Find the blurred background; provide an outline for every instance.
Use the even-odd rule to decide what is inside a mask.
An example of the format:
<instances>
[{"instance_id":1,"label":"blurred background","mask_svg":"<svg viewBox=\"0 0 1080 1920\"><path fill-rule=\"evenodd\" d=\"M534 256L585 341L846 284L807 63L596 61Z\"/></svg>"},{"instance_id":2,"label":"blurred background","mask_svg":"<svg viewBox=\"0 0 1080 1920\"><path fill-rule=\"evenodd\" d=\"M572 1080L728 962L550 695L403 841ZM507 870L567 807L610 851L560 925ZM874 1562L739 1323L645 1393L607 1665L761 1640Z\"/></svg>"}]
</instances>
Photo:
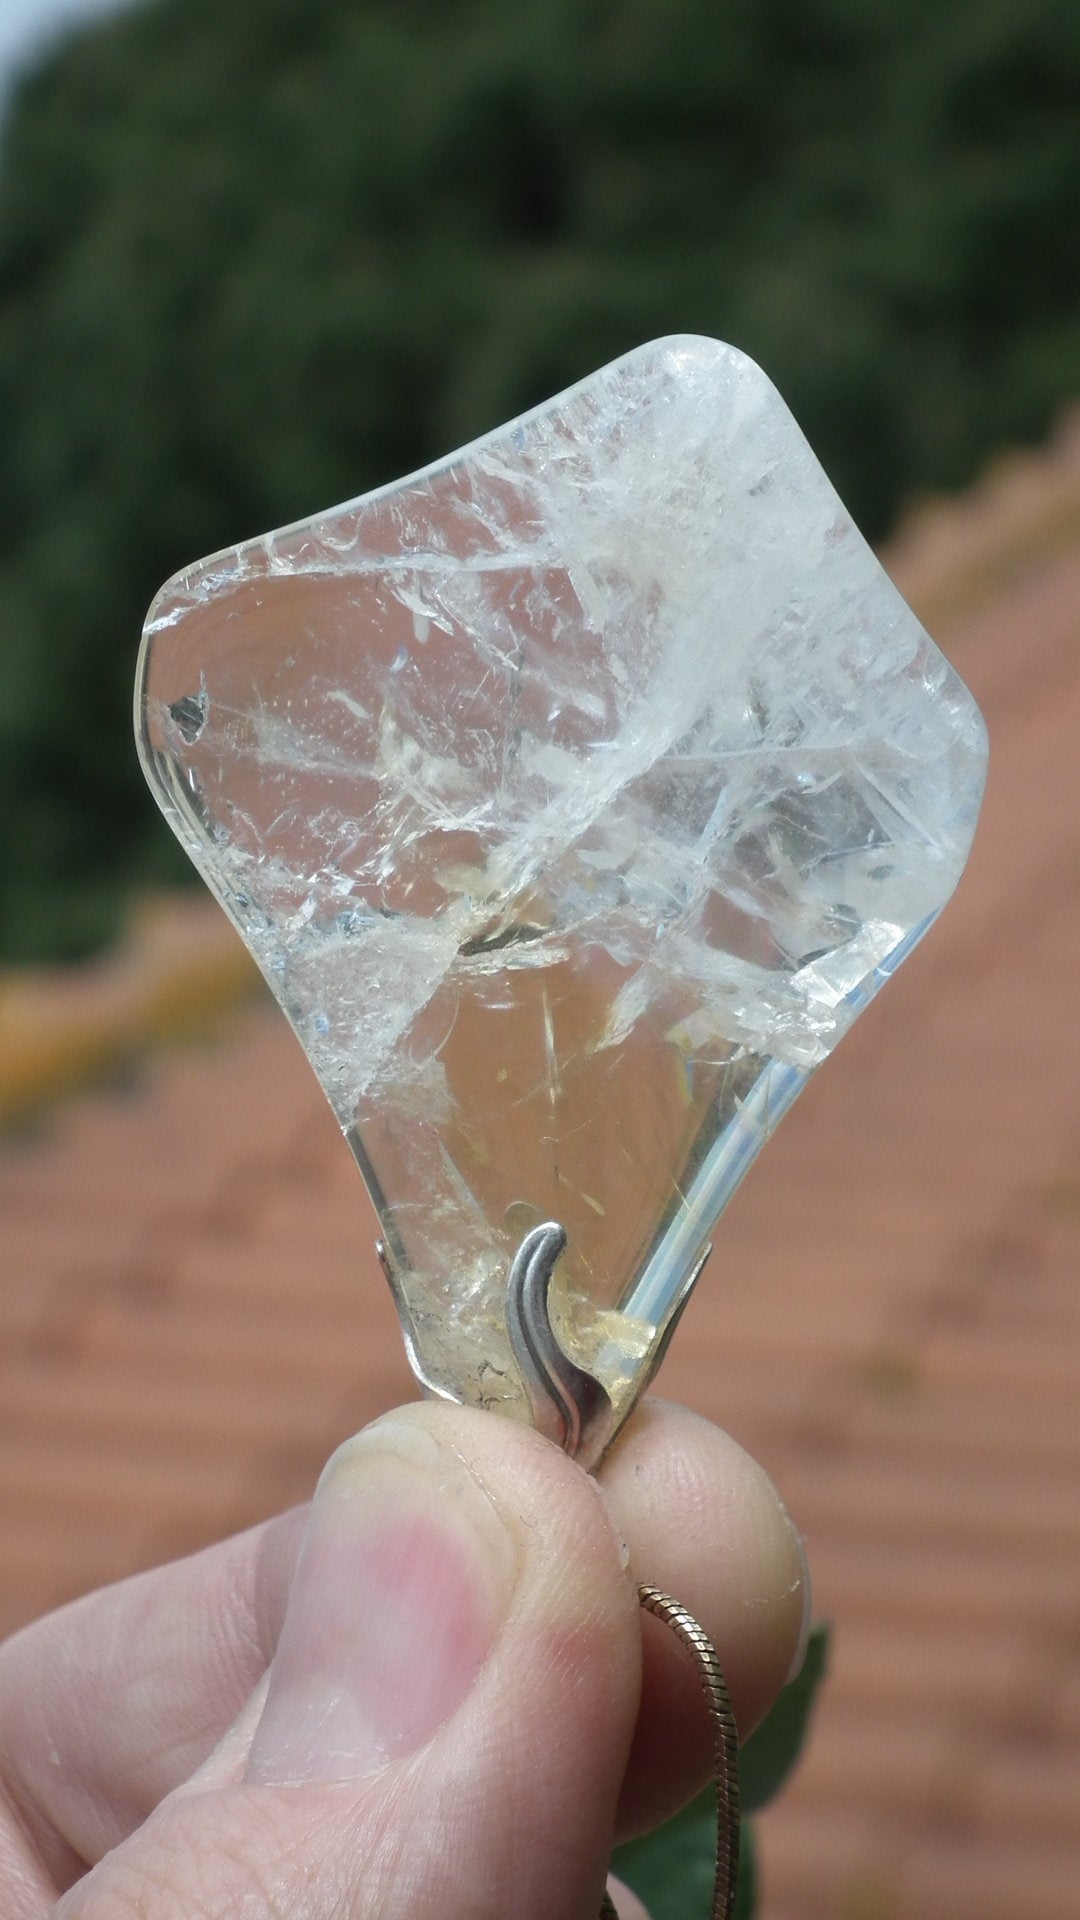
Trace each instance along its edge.
<instances>
[{"instance_id":1,"label":"blurred background","mask_svg":"<svg viewBox=\"0 0 1080 1920\"><path fill-rule=\"evenodd\" d=\"M822 1607L838 1624L834 1674L805 1769L765 1827L765 1920L1055 1920L1080 1916L1080 1050L1075 960L1080 935L1080 24L1076 0L571 0L141 0L7 0L0 23L0 1551L0 1626L303 1497L334 1441L411 1387L372 1254L368 1207L315 1083L144 791L130 734L138 629L156 586L184 562L391 479L500 422L651 336L690 329L733 340L774 377L853 513L987 711L995 758L971 874L939 926L803 1098L725 1218L691 1338L675 1342L662 1384L726 1423L766 1460L808 1533Z\"/></svg>"}]
</instances>

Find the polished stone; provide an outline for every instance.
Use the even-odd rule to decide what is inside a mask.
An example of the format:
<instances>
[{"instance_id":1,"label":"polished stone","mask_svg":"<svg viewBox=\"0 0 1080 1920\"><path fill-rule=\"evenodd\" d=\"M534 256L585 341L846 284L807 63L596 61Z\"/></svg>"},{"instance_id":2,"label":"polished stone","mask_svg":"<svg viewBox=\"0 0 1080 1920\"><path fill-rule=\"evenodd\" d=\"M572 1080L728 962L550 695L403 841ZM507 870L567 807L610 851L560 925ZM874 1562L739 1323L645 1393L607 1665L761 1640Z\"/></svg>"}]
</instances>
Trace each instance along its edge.
<instances>
[{"instance_id":1,"label":"polished stone","mask_svg":"<svg viewBox=\"0 0 1080 1920\"><path fill-rule=\"evenodd\" d=\"M966 859L985 777L985 733L976 706L855 529L785 405L754 363L715 341L682 336L645 346L533 412L407 480L189 567L161 591L147 620L139 693L141 754L169 820L246 939L317 1070L377 1206L417 1368L434 1390L528 1416L505 1324L506 1270L524 1232L549 1218L568 1230L551 1303L561 1345L604 1383L621 1417L633 1400L725 1203L789 1102L947 901Z\"/></svg>"}]
</instances>

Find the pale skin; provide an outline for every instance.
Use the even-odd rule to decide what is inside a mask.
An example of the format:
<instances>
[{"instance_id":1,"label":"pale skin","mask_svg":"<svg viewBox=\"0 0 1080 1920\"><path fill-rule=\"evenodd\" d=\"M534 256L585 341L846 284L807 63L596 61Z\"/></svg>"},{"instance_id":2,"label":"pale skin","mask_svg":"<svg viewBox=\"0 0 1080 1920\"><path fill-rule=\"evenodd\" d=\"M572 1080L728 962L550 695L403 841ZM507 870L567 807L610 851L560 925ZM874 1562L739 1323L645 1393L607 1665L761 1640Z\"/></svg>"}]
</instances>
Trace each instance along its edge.
<instances>
[{"instance_id":1,"label":"pale skin","mask_svg":"<svg viewBox=\"0 0 1080 1920\"><path fill-rule=\"evenodd\" d=\"M7 1920L446 1920L596 1920L613 1841L655 1823L694 1793L708 1775L709 1733L693 1667L665 1628L639 1614L634 1580L645 1577L678 1597L701 1621L718 1647L744 1736L769 1708L804 1645L808 1594L801 1542L764 1471L727 1435L685 1410L654 1400L638 1410L595 1482L536 1435L491 1416L434 1404L401 1409L340 1450L324 1474L315 1503L191 1558L96 1593L38 1622L0 1648L0 1909ZM643 1920L640 1904L613 1884L621 1920Z\"/></svg>"}]
</instances>

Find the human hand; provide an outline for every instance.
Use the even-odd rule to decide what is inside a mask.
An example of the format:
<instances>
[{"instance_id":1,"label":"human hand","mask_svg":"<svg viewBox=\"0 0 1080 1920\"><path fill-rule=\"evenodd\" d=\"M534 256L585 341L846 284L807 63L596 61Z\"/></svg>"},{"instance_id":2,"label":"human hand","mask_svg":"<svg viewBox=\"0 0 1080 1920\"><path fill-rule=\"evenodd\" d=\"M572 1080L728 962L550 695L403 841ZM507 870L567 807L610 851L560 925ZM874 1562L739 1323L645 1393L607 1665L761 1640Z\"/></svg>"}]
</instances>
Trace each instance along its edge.
<instances>
[{"instance_id":1,"label":"human hand","mask_svg":"<svg viewBox=\"0 0 1080 1920\"><path fill-rule=\"evenodd\" d=\"M596 1920L612 1843L669 1815L708 1775L710 1735L695 1670L672 1635L637 1609L635 1577L660 1584L693 1612L717 1645L743 1736L763 1715L802 1651L810 1598L800 1541L762 1470L725 1434L685 1410L655 1400L640 1407L595 1482L531 1431L477 1412L436 1404L410 1406L376 1422L332 1457L313 1504L185 1560L91 1595L30 1626L0 1649L0 1910L14 1920L224 1920ZM637 1920L643 1909L618 1888L619 1920Z\"/></svg>"}]
</instances>

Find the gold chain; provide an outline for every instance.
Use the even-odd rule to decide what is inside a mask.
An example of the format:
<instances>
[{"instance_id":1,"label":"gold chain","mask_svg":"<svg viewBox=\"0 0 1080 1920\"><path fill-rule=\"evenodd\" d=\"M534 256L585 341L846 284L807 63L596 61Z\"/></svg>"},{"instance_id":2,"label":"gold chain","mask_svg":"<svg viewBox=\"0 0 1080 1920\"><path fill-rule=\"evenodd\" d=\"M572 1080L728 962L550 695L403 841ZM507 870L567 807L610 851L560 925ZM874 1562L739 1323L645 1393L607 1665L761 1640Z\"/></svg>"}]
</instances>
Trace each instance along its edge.
<instances>
[{"instance_id":1,"label":"gold chain","mask_svg":"<svg viewBox=\"0 0 1080 1920\"><path fill-rule=\"evenodd\" d=\"M652 1585L640 1584L637 1591L641 1607L660 1620L675 1634L694 1660L703 1686L712 1726L717 1797L717 1831L714 1887L708 1920L731 1920L735 1901L739 1859L740 1809L738 1771L738 1735L725 1679L714 1645L696 1619L681 1605ZM618 1920L618 1914L609 1894L605 1893L598 1920Z\"/></svg>"}]
</instances>

